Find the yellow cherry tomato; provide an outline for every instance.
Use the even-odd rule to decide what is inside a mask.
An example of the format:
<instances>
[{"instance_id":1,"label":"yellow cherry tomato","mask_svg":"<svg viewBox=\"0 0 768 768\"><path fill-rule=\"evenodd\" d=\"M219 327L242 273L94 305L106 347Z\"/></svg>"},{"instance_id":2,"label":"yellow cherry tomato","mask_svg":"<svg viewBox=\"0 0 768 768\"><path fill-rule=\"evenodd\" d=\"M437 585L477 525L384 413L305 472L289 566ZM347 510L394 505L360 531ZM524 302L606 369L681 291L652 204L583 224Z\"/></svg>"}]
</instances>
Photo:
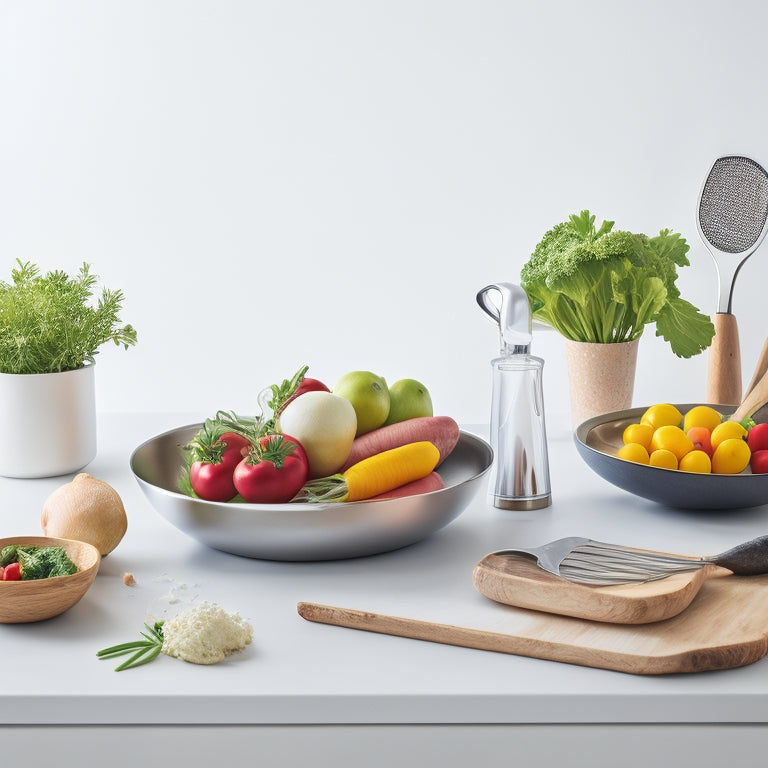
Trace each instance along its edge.
<instances>
[{"instance_id":1,"label":"yellow cherry tomato","mask_svg":"<svg viewBox=\"0 0 768 768\"><path fill-rule=\"evenodd\" d=\"M649 458L649 464L652 466L661 468L677 470L678 468L678 460L674 453L666 449L658 449L651 452Z\"/></svg>"},{"instance_id":2,"label":"yellow cherry tomato","mask_svg":"<svg viewBox=\"0 0 768 768\"><path fill-rule=\"evenodd\" d=\"M649 464L649 455L647 449L642 445L638 443L629 443L622 446L617 452L617 456L622 459L638 463L645 464Z\"/></svg>"},{"instance_id":3,"label":"yellow cherry tomato","mask_svg":"<svg viewBox=\"0 0 768 768\"><path fill-rule=\"evenodd\" d=\"M654 428L649 424L634 423L627 426L624 430L622 436L622 441L624 444L635 443L642 445L647 451L650 450L651 440L654 430Z\"/></svg>"},{"instance_id":4,"label":"yellow cherry tomato","mask_svg":"<svg viewBox=\"0 0 768 768\"><path fill-rule=\"evenodd\" d=\"M696 406L687 411L684 417L683 429L687 433L690 428L695 427L706 427L710 432L722 422L722 414L709 406L702 405Z\"/></svg>"},{"instance_id":5,"label":"yellow cherry tomato","mask_svg":"<svg viewBox=\"0 0 768 768\"><path fill-rule=\"evenodd\" d=\"M749 465L751 452L745 440L738 438L728 438L719 443L712 456L712 472L716 474L739 474Z\"/></svg>"},{"instance_id":6,"label":"yellow cherry tomato","mask_svg":"<svg viewBox=\"0 0 768 768\"><path fill-rule=\"evenodd\" d=\"M651 442L651 450L665 449L671 451L675 456L678 461L686 454L695 448L692 441L679 426L666 425L657 428L653 434Z\"/></svg>"},{"instance_id":7,"label":"yellow cherry tomato","mask_svg":"<svg viewBox=\"0 0 768 768\"><path fill-rule=\"evenodd\" d=\"M712 464L709 456L704 450L695 449L684 455L680 460L678 469L683 471L706 474L712 473Z\"/></svg>"},{"instance_id":8,"label":"yellow cherry tomato","mask_svg":"<svg viewBox=\"0 0 768 768\"><path fill-rule=\"evenodd\" d=\"M682 414L676 406L667 403L652 405L645 411L640 420L640 423L649 424L655 429L664 426L680 426L682 421Z\"/></svg>"},{"instance_id":9,"label":"yellow cherry tomato","mask_svg":"<svg viewBox=\"0 0 768 768\"><path fill-rule=\"evenodd\" d=\"M739 422L731 421L724 421L713 429L711 435L711 444L714 451L724 440L733 438L740 439L744 439L747 435L747 431Z\"/></svg>"}]
</instances>

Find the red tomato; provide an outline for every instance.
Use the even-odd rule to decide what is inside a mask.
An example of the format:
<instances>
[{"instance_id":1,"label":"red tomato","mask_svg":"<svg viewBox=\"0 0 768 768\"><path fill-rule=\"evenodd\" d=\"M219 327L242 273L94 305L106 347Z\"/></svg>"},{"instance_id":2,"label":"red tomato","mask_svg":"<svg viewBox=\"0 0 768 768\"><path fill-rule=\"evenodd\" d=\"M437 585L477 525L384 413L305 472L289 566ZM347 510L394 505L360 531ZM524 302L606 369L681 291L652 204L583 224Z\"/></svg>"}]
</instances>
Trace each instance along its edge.
<instances>
[{"instance_id":1,"label":"red tomato","mask_svg":"<svg viewBox=\"0 0 768 768\"><path fill-rule=\"evenodd\" d=\"M768 423L760 423L762 424L757 424L748 431L747 440L748 445L753 454L762 450L768 449Z\"/></svg>"},{"instance_id":2,"label":"red tomato","mask_svg":"<svg viewBox=\"0 0 768 768\"><path fill-rule=\"evenodd\" d=\"M282 406L280 410L282 411L288 404L301 395L310 391L321 391L330 392L329 387L321 381L313 378L304 377L294 393L288 399Z\"/></svg>"},{"instance_id":3,"label":"red tomato","mask_svg":"<svg viewBox=\"0 0 768 768\"><path fill-rule=\"evenodd\" d=\"M250 441L244 437L233 432L226 432L218 440L224 443L225 447L222 453L221 461L228 464L235 465L240 462L252 447Z\"/></svg>"},{"instance_id":4,"label":"red tomato","mask_svg":"<svg viewBox=\"0 0 768 768\"><path fill-rule=\"evenodd\" d=\"M13 562L5 566L3 577L3 580L21 580L21 570L19 562Z\"/></svg>"},{"instance_id":5,"label":"red tomato","mask_svg":"<svg viewBox=\"0 0 768 768\"><path fill-rule=\"evenodd\" d=\"M191 456L195 459L190 468L190 483L196 495L205 500L220 502L227 502L238 495L232 477L234 469L251 447L251 443L247 438L229 430L216 438L216 432L206 424L190 445L195 452Z\"/></svg>"},{"instance_id":6,"label":"red tomato","mask_svg":"<svg viewBox=\"0 0 768 768\"><path fill-rule=\"evenodd\" d=\"M270 435L260 439L258 448L254 448L235 468L233 478L235 487L246 502L253 503L286 503L292 500L308 479L309 467L305 451L299 443L286 435Z\"/></svg>"},{"instance_id":7,"label":"red tomato","mask_svg":"<svg viewBox=\"0 0 768 768\"><path fill-rule=\"evenodd\" d=\"M761 449L751 454L750 465L751 469L754 474L768 473L768 449Z\"/></svg>"},{"instance_id":8,"label":"red tomato","mask_svg":"<svg viewBox=\"0 0 768 768\"><path fill-rule=\"evenodd\" d=\"M211 501L224 502L230 500L238 494L233 481L233 472L237 465L236 461L231 460L226 462L214 463L199 461L194 462L190 469L190 482L193 489L200 498Z\"/></svg>"}]
</instances>

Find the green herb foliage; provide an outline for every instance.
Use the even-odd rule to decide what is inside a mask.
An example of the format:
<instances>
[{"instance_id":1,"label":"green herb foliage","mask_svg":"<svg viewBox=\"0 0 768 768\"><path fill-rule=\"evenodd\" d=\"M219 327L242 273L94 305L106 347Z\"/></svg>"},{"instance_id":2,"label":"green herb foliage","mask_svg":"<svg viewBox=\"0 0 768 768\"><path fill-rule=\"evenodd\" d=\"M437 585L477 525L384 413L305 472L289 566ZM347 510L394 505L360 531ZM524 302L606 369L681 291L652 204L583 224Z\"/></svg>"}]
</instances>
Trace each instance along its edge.
<instances>
[{"instance_id":1,"label":"green herb foliage","mask_svg":"<svg viewBox=\"0 0 768 768\"><path fill-rule=\"evenodd\" d=\"M585 210L546 233L521 271L521 283L530 300L533 317L549 325L571 340L598 343L618 343L640 338L646 324L656 323L656 335L664 338L678 357L690 358L710 346L715 331L711 320L690 303L682 299L676 286L677 268L690 265L686 255L690 247L680 235L663 229L656 238L624 231L612 231L614 222L605 220L599 229L595 229L595 217Z\"/></svg>"},{"instance_id":2,"label":"green herb foliage","mask_svg":"<svg viewBox=\"0 0 768 768\"><path fill-rule=\"evenodd\" d=\"M77 572L77 567L68 556L65 550L59 546L50 546L52 547L26 548L20 547L17 554L21 569L22 580L27 580L47 578L58 576L71 575Z\"/></svg>"},{"instance_id":3,"label":"green herb foliage","mask_svg":"<svg viewBox=\"0 0 768 768\"><path fill-rule=\"evenodd\" d=\"M62 271L53 271L43 275L36 265L17 260L17 268L13 269L11 284L0 280L0 372L17 374L45 373L75 370L93 362L100 346L109 341L127 348L137 342L136 330L130 325L122 325L118 316L122 306L123 294L118 290L103 289L97 301L92 300L97 277L90 272L90 266L84 263L76 277L72 278Z\"/></svg>"},{"instance_id":4,"label":"green herb foliage","mask_svg":"<svg viewBox=\"0 0 768 768\"><path fill-rule=\"evenodd\" d=\"M43 546L45 547L9 545L0 550L0 568L17 561L21 567L21 580L34 580L74 574L78 571L76 564L70 559L63 547L59 546Z\"/></svg>"},{"instance_id":5,"label":"green herb foliage","mask_svg":"<svg viewBox=\"0 0 768 768\"><path fill-rule=\"evenodd\" d=\"M148 663L156 659L162 651L163 640L162 621L156 621L152 627L145 623L146 632L140 633L144 639L115 645L97 652L97 657L101 659L108 659L128 655L129 657L115 668L115 671L121 671Z\"/></svg>"}]
</instances>

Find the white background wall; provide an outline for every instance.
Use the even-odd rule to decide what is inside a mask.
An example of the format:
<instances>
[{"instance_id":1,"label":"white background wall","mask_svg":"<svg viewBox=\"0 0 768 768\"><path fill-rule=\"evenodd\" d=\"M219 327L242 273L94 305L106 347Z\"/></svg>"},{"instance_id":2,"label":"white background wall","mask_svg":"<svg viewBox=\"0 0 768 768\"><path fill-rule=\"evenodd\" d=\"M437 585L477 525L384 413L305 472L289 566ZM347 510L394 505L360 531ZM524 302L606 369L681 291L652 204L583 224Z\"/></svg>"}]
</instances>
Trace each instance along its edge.
<instances>
[{"instance_id":1,"label":"white background wall","mask_svg":"<svg viewBox=\"0 0 768 768\"><path fill-rule=\"evenodd\" d=\"M124 319L138 328L139 345L127 352L106 347L98 357L97 392L100 410L172 410L209 414L219 408L253 411L257 391L308 362L311 375L331 383L350 369L373 369L391 382L402 377L420 378L431 389L436 410L468 423L486 421L490 406L490 359L497 353L497 332L475 304L475 292L492 281L518 281L520 268L546 229L584 207L624 228L654 234L667 226L688 237L691 262L677 282L684 296L708 313L715 310L717 284L714 263L698 237L694 216L700 186L714 157L736 151L768 164L767 5L760 0L605 2L451 0L329 1L309 0L0 0L0 271L7 280L16 257L72 272L87 260L108 286L125 290ZM634 403L702 400L707 356L678 360L650 326L641 341ZM768 244L743 267L734 294L746 381L768 330L764 285L768 274ZM568 413L566 371L561 338L537 333L533 351L545 358L545 391L549 414Z\"/></svg>"}]
</instances>

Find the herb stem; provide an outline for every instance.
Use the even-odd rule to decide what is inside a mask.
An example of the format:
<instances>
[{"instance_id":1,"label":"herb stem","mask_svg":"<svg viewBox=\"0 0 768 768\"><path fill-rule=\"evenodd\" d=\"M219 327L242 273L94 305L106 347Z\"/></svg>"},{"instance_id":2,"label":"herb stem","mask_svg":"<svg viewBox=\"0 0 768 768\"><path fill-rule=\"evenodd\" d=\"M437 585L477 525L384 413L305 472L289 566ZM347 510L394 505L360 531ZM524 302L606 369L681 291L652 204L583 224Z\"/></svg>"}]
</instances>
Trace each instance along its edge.
<instances>
[{"instance_id":1,"label":"herb stem","mask_svg":"<svg viewBox=\"0 0 768 768\"><path fill-rule=\"evenodd\" d=\"M131 654L129 658L116 667L114 671L120 671L142 665L150 662L157 658L162 651L163 640L162 621L158 621L151 627L145 623L146 632L140 633L146 640L137 640L119 644L100 650L96 654L99 659L106 659Z\"/></svg>"}]
</instances>

